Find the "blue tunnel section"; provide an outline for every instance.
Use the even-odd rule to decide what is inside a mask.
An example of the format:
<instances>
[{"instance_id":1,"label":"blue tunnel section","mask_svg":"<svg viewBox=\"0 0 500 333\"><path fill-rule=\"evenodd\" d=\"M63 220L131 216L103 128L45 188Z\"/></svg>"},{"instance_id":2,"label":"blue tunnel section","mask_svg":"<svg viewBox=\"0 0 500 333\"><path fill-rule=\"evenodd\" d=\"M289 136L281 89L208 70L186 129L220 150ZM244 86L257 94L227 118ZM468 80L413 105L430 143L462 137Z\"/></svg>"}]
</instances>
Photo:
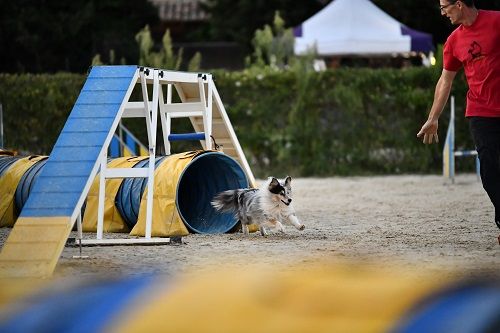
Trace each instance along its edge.
<instances>
[{"instance_id":1,"label":"blue tunnel section","mask_svg":"<svg viewBox=\"0 0 500 333\"><path fill-rule=\"evenodd\" d=\"M7 155L4 155L0 156L0 178L6 170L14 163L18 160L22 158L21 156L13 156Z\"/></svg>"},{"instance_id":2,"label":"blue tunnel section","mask_svg":"<svg viewBox=\"0 0 500 333\"><path fill-rule=\"evenodd\" d=\"M193 159L186 167L180 176L176 192L176 203L179 214L185 225L191 232L200 233L223 233L231 231L238 222L232 214L222 214L215 211L210 203L215 194L229 189L246 188L249 184L244 171L235 160L228 156L217 152L205 152ZM140 203L147 185L147 178L128 178L123 181L116 196L115 204L130 230L134 227L138 219ZM134 168L147 167L147 159L137 163ZM159 166L166 157L156 157L155 168Z\"/></svg>"},{"instance_id":3,"label":"blue tunnel section","mask_svg":"<svg viewBox=\"0 0 500 333\"><path fill-rule=\"evenodd\" d=\"M141 199L146 188L147 184L147 178L127 178L123 180L117 193L115 200L115 204L120 214L129 228L132 229L135 225L138 219ZM145 159L135 164L133 168L145 168L149 162L149 159ZM156 157L155 162L155 170L165 158L165 155L160 157Z\"/></svg>"},{"instance_id":4,"label":"blue tunnel section","mask_svg":"<svg viewBox=\"0 0 500 333\"><path fill-rule=\"evenodd\" d=\"M249 183L245 173L241 167L233 158L218 152L207 151L199 154L189 162L182 172L176 174L165 169L161 173L156 173L155 177L178 177L178 181L175 196L175 201L179 215L183 222L190 232L199 233L223 233L232 231L236 226L238 222L233 214L216 212L211 205L211 201L217 193L227 190L249 187ZM138 219L141 201L147 185L147 178L124 178L115 197L115 206L129 228L133 229ZM44 168L49 160L45 158L38 161L25 171L16 187L14 200L16 215L19 215L27 201L30 194ZM0 166L4 170L21 158L9 156L0 158ZM144 159L135 164L134 168L146 168L150 159ZM169 156L158 156L155 162L155 168L159 167ZM85 210L86 201L82 208L82 216Z\"/></svg>"},{"instance_id":5,"label":"blue tunnel section","mask_svg":"<svg viewBox=\"0 0 500 333\"><path fill-rule=\"evenodd\" d=\"M15 192L15 204L17 216L21 212L22 208L26 202L31 191L32 186L36 181L41 171L45 165L48 157L46 157L32 165L23 175L20 180Z\"/></svg>"},{"instance_id":6,"label":"blue tunnel section","mask_svg":"<svg viewBox=\"0 0 500 333\"><path fill-rule=\"evenodd\" d=\"M177 188L176 203L181 218L190 231L198 233L224 233L232 230L238 222L232 214L222 214L215 211L210 203L213 197L218 193L227 190L248 187L249 183L244 172L240 166L235 160L228 156L220 153L212 152L207 152L193 159L190 164L186 167L181 175Z\"/></svg>"}]
</instances>

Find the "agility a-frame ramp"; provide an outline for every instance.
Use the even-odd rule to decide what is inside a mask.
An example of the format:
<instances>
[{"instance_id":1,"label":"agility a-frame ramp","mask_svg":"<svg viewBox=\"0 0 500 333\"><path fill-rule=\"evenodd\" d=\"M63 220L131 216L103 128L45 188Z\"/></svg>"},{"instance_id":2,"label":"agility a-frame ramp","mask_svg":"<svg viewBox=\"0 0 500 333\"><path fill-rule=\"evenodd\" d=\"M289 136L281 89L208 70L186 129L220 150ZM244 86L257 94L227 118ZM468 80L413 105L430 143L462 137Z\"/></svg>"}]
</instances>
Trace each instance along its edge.
<instances>
[{"instance_id":1,"label":"agility a-frame ramp","mask_svg":"<svg viewBox=\"0 0 500 333\"><path fill-rule=\"evenodd\" d=\"M254 184L254 179L214 84L211 75L205 74L178 72L133 66L97 66L92 68L67 121L51 153L49 158L0 253L0 277L46 277L52 274L75 222L81 236L81 209L93 181L100 170L97 241L102 241L105 178L143 177L148 179L145 241L152 241L151 235L156 132L159 113L163 124L164 143L168 153L170 141L186 138L200 140L204 149L212 149L212 141L224 143L226 153L240 162L250 182ZM148 136L149 162L146 168L116 169L106 169L107 149L122 117L145 117ZM204 131L188 134L171 134L169 118L182 116L189 117L196 131ZM141 91L142 100L136 101L130 99L136 85ZM172 103L172 86L177 90L182 103ZM163 86L165 85L168 97L164 98ZM212 131L213 123L216 130Z\"/></svg>"}]
</instances>

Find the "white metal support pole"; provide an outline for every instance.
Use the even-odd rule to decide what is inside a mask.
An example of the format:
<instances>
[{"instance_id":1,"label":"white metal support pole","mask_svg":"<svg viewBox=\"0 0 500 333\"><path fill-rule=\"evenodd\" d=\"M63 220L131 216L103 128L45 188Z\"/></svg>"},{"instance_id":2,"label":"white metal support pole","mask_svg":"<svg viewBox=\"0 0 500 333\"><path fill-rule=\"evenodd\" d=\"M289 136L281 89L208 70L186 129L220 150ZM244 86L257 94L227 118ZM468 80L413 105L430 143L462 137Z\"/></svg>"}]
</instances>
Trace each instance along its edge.
<instances>
[{"instance_id":1,"label":"white metal support pole","mask_svg":"<svg viewBox=\"0 0 500 333\"><path fill-rule=\"evenodd\" d=\"M162 128L163 140L165 151L165 155L170 155L171 151L170 141L167 139L170 134L171 130L171 117L167 114L166 114L164 97L163 96L163 92L162 85L160 85L159 96L160 112L160 116ZM167 84L167 93L166 104L171 104L172 98L172 84Z\"/></svg>"},{"instance_id":2,"label":"white metal support pole","mask_svg":"<svg viewBox=\"0 0 500 333\"><path fill-rule=\"evenodd\" d=\"M211 75L207 75L207 125L208 130L204 129L209 132L209 137L210 145L211 149L216 147L212 147L212 137L211 139L212 133L212 119L213 121L212 114L212 107L213 91L212 86L213 88L213 82L212 77Z\"/></svg>"},{"instance_id":3,"label":"white metal support pole","mask_svg":"<svg viewBox=\"0 0 500 333\"><path fill-rule=\"evenodd\" d=\"M82 230L82 218L81 213L80 213L77 218L77 235L79 246L79 256L81 259L82 255L82 237L83 239Z\"/></svg>"},{"instance_id":4,"label":"white metal support pole","mask_svg":"<svg viewBox=\"0 0 500 333\"><path fill-rule=\"evenodd\" d=\"M151 148L152 137L150 136L152 135L151 128L151 111L149 103L149 99L146 80L145 73L146 72L142 71L140 73L140 81L142 90L142 94L144 102L144 106L146 122L147 131L148 135L149 149Z\"/></svg>"},{"instance_id":5,"label":"white metal support pole","mask_svg":"<svg viewBox=\"0 0 500 333\"><path fill-rule=\"evenodd\" d=\"M99 187L98 202L97 230L96 237L98 240L102 240L103 236L104 205L105 199L105 180L107 165L107 155L105 149L105 153L101 156L100 161Z\"/></svg>"},{"instance_id":6,"label":"white metal support pole","mask_svg":"<svg viewBox=\"0 0 500 333\"><path fill-rule=\"evenodd\" d=\"M80 213L77 218L77 236L80 241L80 245L81 243L81 239L83 238L82 229L82 220L81 213Z\"/></svg>"},{"instance_id":7,"label":"white metal support pole","mask_svg":"<svg viewBox=\"0 0 500 333\"><path fill-rule=\"evenodd\" d=\"M202 103L203 107L203 122L205 137L205 149L209 151L212 147L211 136L211 132L208 126L209 126L208 115L208 109L206 103L206 98L204 81L203 76L199 76L198 78L198 82L200 98L200 102ZM208 80L209 82L208 76L204 76L207 77L207 86L209 86Z\"/></svg>"},{"instance_id":8,"label":"white metal support pole","mask_svg":"<svg viewBox=\"0 0 500 333\"><path fill-rule=\"evenodd\" d=\"M89 257L87 256L82 255L83 236L82 235L82 217L80 212L77 217L77 225L78 235L77 235L79 251L79 255L74 255L73 258L76 259L84 259Z\"/></svg>"},{"instance_id":9,"label":"white metal support pole","mask_svg":"<svg viewBox=\"0 0 500 333\"><path fill-rule=\"evenodd\" d=\"M150 138L149 145L149 156L148 179L147 191L146 215L145 238L150 239L151 238L152 220L152 216L154 185L155 158L156 148L156 142L157 120L158 116L159 94L159 87L158 70L153 70L153 92L151 110L151 125L149 128L148 138Z\"/></svg>"}]
</instances>

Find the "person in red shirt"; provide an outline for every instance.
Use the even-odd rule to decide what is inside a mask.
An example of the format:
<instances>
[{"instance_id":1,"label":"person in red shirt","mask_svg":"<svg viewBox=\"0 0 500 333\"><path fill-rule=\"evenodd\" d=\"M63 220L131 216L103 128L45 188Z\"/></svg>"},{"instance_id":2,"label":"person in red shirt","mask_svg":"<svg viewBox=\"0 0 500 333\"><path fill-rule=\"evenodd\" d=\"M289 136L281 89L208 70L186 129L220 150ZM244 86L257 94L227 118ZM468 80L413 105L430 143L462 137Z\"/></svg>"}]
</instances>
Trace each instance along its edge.
<instances>
[{"instance_id":1,"label":"person in red shirt","mask_svg":"<svg viewBox=\"0 0 500 333\"><path fill-rule=\"evenodd\" d=\"M424 144L431 144L438 141L438 119L448 99L454 78L458 72L463 66L469 88L467 95L466 116L469 121L469 125L472 137L474 141L480 162L480 172L483 186L495 208L495 223L500 229L500 11L477 10L472 0L440 0L440 6L441 14L449 18L452 24L460 25L451 34L446 41L443 52L443 70L440 78L437 83L433 103L427 120L416 136L422 138Z\"/></svg>"}]
</instances>

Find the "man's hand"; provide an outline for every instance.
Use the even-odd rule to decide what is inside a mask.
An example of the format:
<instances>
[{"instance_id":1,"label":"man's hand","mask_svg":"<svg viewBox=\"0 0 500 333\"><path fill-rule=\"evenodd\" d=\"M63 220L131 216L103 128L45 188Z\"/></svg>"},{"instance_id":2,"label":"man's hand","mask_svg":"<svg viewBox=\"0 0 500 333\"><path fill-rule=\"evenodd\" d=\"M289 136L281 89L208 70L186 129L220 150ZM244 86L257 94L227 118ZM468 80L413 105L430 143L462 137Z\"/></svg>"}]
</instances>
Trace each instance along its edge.
<instances>
[{"instance_id":1,"label":"man's hand","mask_svg":"<svg viewBox=\"0 0 500 333\"><path fill-rule=\"evenodd\" d=\"M423 143L426 144L432 144L433 140L437 143L439 142L438 133L437 135L438 127L438 120L433 120L429 119L424 124L419 132L418 131L417 137L422 138L423 136Z\"/></svg>"}]
</instances>

